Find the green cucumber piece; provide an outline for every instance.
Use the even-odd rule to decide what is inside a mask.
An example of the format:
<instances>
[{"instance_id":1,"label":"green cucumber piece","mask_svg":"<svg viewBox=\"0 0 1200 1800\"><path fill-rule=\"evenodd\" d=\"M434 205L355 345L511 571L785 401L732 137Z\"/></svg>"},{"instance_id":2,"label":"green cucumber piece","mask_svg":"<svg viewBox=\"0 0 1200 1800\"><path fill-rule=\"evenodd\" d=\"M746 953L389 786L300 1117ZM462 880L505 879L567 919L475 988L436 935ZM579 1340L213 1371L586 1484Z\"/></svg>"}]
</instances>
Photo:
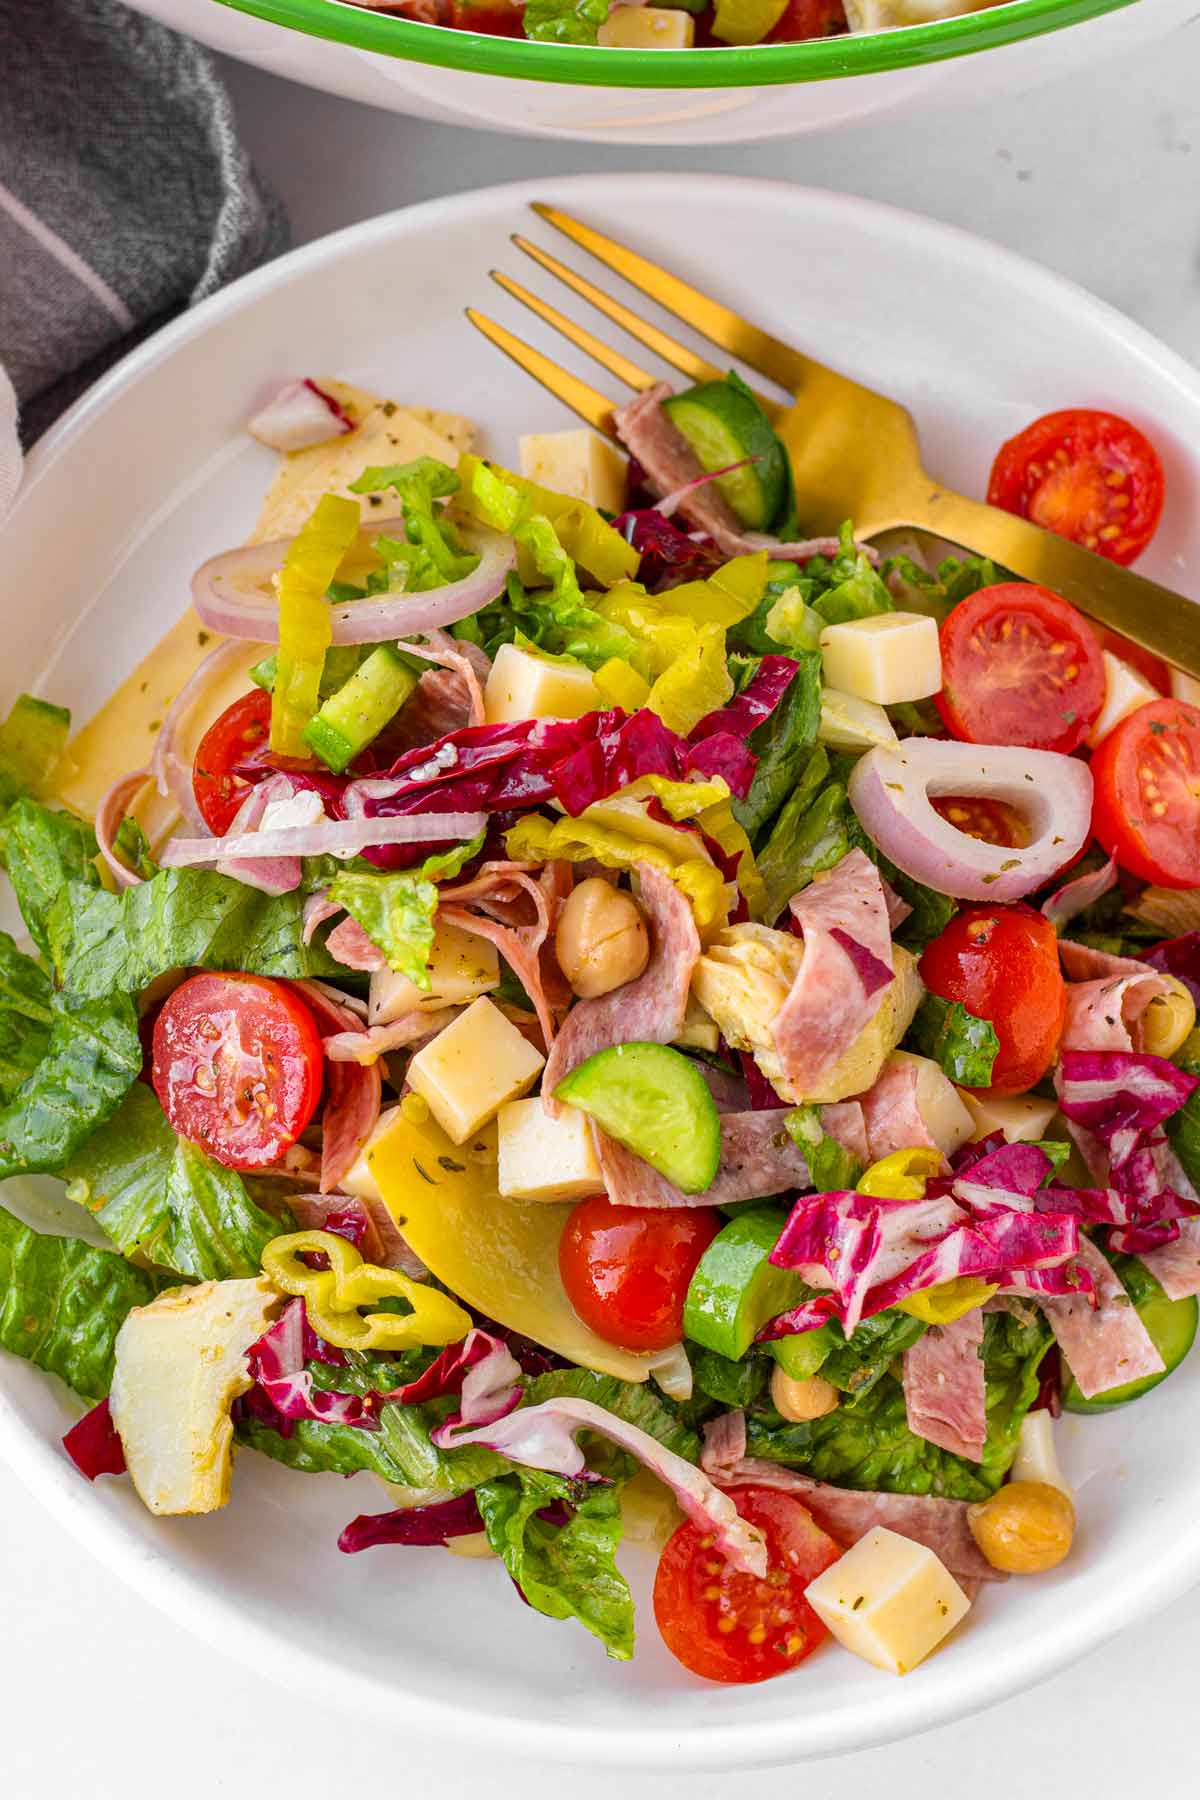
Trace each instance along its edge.
<instances>
[{"instance_id":1,"label":"green cucumber piece","mask_svg":"<svg viewBox=\"0 0 1200 1800\"><path fill-rule=\"evenodd\" d=\"M710 1187L718 1171L721 1149L720 1118L711 1094L697 1066L671 1047L636 1041L600 1051L579 1065L555 1088L555 1098L584 1110L609 1136L633 1152L685 1193L700 1194Z\"/></svg>"},{"instance_id":2,"label":"green cucumber piece","mask_svg":"<svg viewBox=\"0 0 1200 1800\"><path fill-rule=\"evenodd\" d=\"M335 645L326 651L319 686L320 699L324 700L333 694L349 680L371 651L371 646L349 645L343 646ZM273 651L249 670L249 678L254 684L268 692L273 691L278 661L277 652Z\"/></svg>"},{"instance_id":3,"label":"green cucumber piece","mask_svg":"<svg viewBox=\"0 0 1200 1800\"><path fill-rule=\"evenodd\" d=\"M771 425L752 395L742 386L725 380L701 384L663 402L664 410L691 447L705 472L713 472L752 457L757 460L718 478L716 485L745 527L765 531L775 522L788 500L789 476L786 454Z\"/></svg>"},{"instance_id":4,"label":"green cucumber piece","mask_svg":"<svg viewBox=\"0 0 1200 1800\"><path fill-rule=\"evenodd\" d=\"M324 704L302 733L303 741L335 772L340 774L383 729L415 689L418 678L392 645L384 643L377 646L343 685Z\"/></svg>"},{"instance_id":5,"label":"green cucumber piece","mask_svg":"<svg viewBox=\"0 0 1200 1800\"><path fill-rule=\"evenodd\" d=\"M763 1325L797 1301L804 1289L795 1272L777 1268L768 1261L788 1215L778 1207L760 1207L743 1212L729 1222L707 1248L692 1276L684 1308L684 1336L736 1362L745 1355Z\"/></svg>"},{"instance_id":6,"label":"green cucumber piece","mask_svg":"<svg viewBox=\"0 0 1200 1800\"><path fill-rule=\"evenodd\" d=\"M1136 1309L1166 1366L1163 1373L1146 1377L1103 1392L1089 1399L1084 1398L1072 1376L1063 1393L1063 1406L1072 1413L1089 1415L1108 1411L1141 1397L1161 1384L1179 1365L1192 1347L1200 1320L1200 1306L1194 1296L1172 1302L1161 1290L1137 1304Z\"/></svg>"}]
</instances>

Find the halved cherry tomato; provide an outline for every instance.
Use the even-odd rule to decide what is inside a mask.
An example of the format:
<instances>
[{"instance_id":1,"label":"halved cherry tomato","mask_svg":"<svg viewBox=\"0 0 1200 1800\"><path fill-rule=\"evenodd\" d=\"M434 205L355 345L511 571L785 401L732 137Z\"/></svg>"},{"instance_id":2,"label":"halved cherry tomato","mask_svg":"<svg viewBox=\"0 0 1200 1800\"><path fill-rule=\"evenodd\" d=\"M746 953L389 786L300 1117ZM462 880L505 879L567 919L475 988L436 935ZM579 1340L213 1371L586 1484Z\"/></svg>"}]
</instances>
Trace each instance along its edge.
<instances>
[{"instance_id":1,"label":"halved cherry tomato","mask_svg":"<svg viewBox=\"0 0 1200 1800\"><path fill-rule=\"evenodd\" d=\"M1002 446L992 468L987 496L990 503L1030 520L1120 564L1130 564L1150 543L1162 513L1165 483L1162 465L1153 445L1135 426L1115 414L1087 409L1068 409L1043 416Z\"/></svg>"},{"instance_id":2,"label":"halved cherry tomato","mask_svg":"<svg viewBox=\"0 0 1200 1800\"><path fill-rule=\"evenodd\" d=\"M154 1025L152 1084L176 1133L197 1143L218 1162L233 1169L253 1169L271 1166L301 1135L317 1110L323 1083L323 1049L316 1023L301 998L285 983L251 975L202 973L188 978L166 1000Z\"/></svg>"},{"instance_id":3,"label":"halved cherry tomato","mask_svg":"<svg viewBox=\"0 0 1200 1800\"><path fill-rule=\"evenodd\" d=\"M945 796L931 798L931 805L939 815L965 834L987 843L1007 848L1025 848L1031 840L1028 826L1016 809L1007 803L982 796Z\"/></svg>"},{"instance_id":4,"label":"halved cherry tomato","mask_svg":"<svg viewBox=\"0 0 1200 1800\"><path fill-rule=\"evenodd\" d=\"M580 1201L571 1214L560 1242L559 1267L569 1299L582 1320L602 1338L629 1349L650 1351L667 1348L682 1338L683 1309L688 1287L700 1258L725 1221L713 1208L661 1209L614 1205L605 1195Z\"/></svg>"},{"instance_id":5,"label":"halved cherry tomato","mask_svg":"<svg viewBox=\"0 0 1200 1800\"><path fill-rule=\"evenodd\" d=\"M928 945L920 960L920 974L928 990L946 999L959 1002L974 1016L991 1021L1000 1043L989 1091L1001 1093L1020 1093L1035 1085L1053 1064L1066 1015L1066 990L1059 964L1056 932L1050 922L1027 905L964 905L944 931Z\"/></svg>"},{"instance_id":6,"label":"halved cherry tomato","mask_svg":"<svg viewBox=\"0 0 1200 1800\"><path fill-rule=\"evenodd\" d=\"M1013 745L1069 753L1084 742L1105 701L1105 674L1100 644L1088 621L1071 605L1044 587L1026 583L1003 583L979 590L951 610L940 632L943 686L934 703L953 736L968 742Z\"/></svg>"},{"instance_id":7,"label":"halved cherry tomato","mask_svg":"<svg viewBox=\"0 0 1200 1800\"><path fill-rule=\"evenodd\" d=\"M1091 759L1095 794L1093 825L1095 836L1124 869L1148 881L1173 888L1191 888L1200 884L1200 708L1179 700L1165 699L1146 704L1128 716L1103 741Z\"/></svg>"},{"instance_id":8,"label":"halved cherry tomato","mask_svg":"<svg viewBox=\"0 0 1200 1800\"><path fill-rule=\"evenodd\" d=\"M663 1639L674 1656L694 1674L725 1683L754 1683L785 1672L806 1658L829 1634L805 1597L805 1587L843 1554L842 1547L819 1528L803 1505L790 1495L768 1488L743 1487L731 1494L739 1513L763 1532L768 1549L768 1571L762 1578L734 1570L716 1548L711 1534L690 1522L678 1527L662 1551L654 1588L654 1612Z\"/></svg>"},{"instance_id":9,"label":"halved cherry tomato","mask_svg":"<svg viewBox=\"0 0 1200 1800\"><path fill-rule=\"evenodd\" d=\"M193 769L193 792L205 822L215 836L225 835L247 794L248 784L235 771L266 748L270 730L271 694L257 687L227 707L204 734L197 749Z\"/></svg>"},{"instance_id":10,"label":"halved cherry tomato","mask_svg":"<svg viewBox=\"0 0 1200 1800\"><path fill-rule=\"evenodd\" d=\"M789 0L785 10L766 38L766 42L797 42L826 37L847 30L847 18L842 0Z\"/></svg>"}]
</instances>

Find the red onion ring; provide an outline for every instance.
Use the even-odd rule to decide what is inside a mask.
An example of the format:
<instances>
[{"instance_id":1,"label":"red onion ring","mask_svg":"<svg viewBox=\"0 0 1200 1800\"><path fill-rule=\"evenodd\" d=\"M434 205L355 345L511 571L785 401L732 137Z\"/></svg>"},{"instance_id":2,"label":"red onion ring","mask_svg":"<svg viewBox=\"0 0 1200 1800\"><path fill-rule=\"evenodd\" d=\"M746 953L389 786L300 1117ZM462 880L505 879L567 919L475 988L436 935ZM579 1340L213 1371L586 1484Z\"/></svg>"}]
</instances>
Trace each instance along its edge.
<instances>
[{"instance_id":1,"label":"red onion ring","mask_svg":"<svg viewBox=\"0 0 1200 1800\"><path fill-rule=\"evenodd\" d=\"M392 817L359 818L267 831L254 831L217 838L174 838L165 845L159 859L162 867L176 867L251 859L351 854L372 846L419 841L471 839L487 828L487 815L480 813L429 813Z\"/></svg>"},{"instance_id":2,"label":"red onion ring","mask_svg":"<svg viewBox=\"0 0 1200 1800\"><path fill-rule=\"evenodd\" d=\"M289 382L279 389L268 403L247 422L247 432L268 447L284 453L289 453L333 440L354 430L354 422L336 400L311 379L303 378Z\"/></svg>"},{"instance_id":3,"label":"red onion ring","mask_svg":"<svg viewBox=\"0 0 1200 1800\"><path fill-rule=\"evenodd\" d=\"M115 836L133 798L151 779L151 769L142 768L121 777L111 785L102 798L97 809L95 824L95 834L100 854L120 890L140 884L142 877L127 867L115 852L114 844Z\"/></svg>"},{"instance_id":4,"label":"red onion ring","mask_svg":"<svg viewBox=\"0 0 1200 1800\"><path fill-rule=\"evenodd\" d=\"M174 800L189 827L199 835L208 830L196 802L193 787L191 762L180 757L177 750L177 739L188 714L217 675L223 672L226 665L245 657L244 645L236 640L220 644L205 657L177 695L165 716L157 738L151 768L160 796Z\"/></svg>"},{"instance_id":5,"label":"red onion ring","mask_svg":"<svg viewBox=\"0 0 1200 1800\"><path fill-rule=\"evenodd\" d=\"M460 581L424 593L392 595L331 606L333 644L340 645L386 642L454 624L490 603L502 592L517 555L513 541L471 521L459 523L461 537L481 557L477 570ZM195 608L206 625L226 636L277 645L279 638L278 600L261 592L280 569L293 538L228 551L206 562L193 577L192 590ZM404 535L402 518L366 521L363 529L370 535Z\"/></svg>"},{"instance_id":6,"label":"red onion ring","mask_svg":"<svg viewBox=\"0 0 1200 1800\"><path fill-rule=\"evenodd\" d=\"M849 780L850 803L870 837L901 870L939 892L963 899L1004 901L1017 900L1047 882L1077 854L1090 835L1093 787L1090 769L1080 760L1054 752L1006 746L978 745L926 738L909 738L895 746L877 746L859 760ZM1020 849L986 843L962 833L933 810L931 796L985 797L1011 804L1028 822L1032 842Z\"/></svg>"}]
</instances>

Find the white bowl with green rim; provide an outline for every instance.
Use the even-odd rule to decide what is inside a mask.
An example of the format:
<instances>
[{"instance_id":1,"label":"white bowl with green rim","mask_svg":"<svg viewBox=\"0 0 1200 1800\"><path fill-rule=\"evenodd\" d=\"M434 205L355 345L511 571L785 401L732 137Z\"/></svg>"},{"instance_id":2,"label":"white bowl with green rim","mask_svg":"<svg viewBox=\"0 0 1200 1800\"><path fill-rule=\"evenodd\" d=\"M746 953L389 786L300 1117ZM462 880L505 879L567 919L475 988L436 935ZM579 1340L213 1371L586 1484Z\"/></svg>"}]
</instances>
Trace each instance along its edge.
<instances>
[{"instance_id":1,"label":"white bowl with green rim","mask_svg":"<svg viewBox=\"0 0 1200 1800\"><path fill-rule=\"evenodd\" d=\"M600 142L666 145L735 143L786 137L940 105L965 87L974 102L1062 76L1107 56L1121 55L1186 23L1195 13L1194 0L1019 0L927 25L792 44L685 50L638 50L539 43L430 26L335 0L132 0L139 8L233 56L328 92L422 118L507 132Z\"/></svg>"}]
</instances>

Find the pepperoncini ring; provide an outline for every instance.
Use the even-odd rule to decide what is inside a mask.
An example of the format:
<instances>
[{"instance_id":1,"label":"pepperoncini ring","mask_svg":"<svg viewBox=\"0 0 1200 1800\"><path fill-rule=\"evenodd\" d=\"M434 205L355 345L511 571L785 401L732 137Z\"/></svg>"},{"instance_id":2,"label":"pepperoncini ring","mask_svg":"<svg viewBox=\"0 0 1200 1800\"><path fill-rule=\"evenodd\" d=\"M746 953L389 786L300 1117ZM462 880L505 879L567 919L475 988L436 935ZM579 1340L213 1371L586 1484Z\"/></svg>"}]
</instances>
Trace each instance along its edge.
<instances>
[{"instance_id":1,"label":"pepperoncini ring","mask_svg":"<svg viewBox=\"0 0 1200 1800\"><path fill-rule=\"evenodd\" d=\"M917 1200L924 1197L926 1180L943 1168L943 1159L938 1149L914 1146L900 1149L873 1163L864 1171L857 1184L857 1192L868 1196L885 1199Z\"/></svg>"},{"instance_id":2,"label":"pepperoncini ring","mask_svg":"<svg viewBox=\"0 0 1200 1800\"><path fill-rule=\"evenodd\" d=\"M457 1342L469 1332L473 1320L458 1303L438 1290L429 1288L398 1271L366 1263L353 1245L336 1234L316 1229L281 1235L267 1243L261 1256L264 1273L282 1292L303 1298L309 1324L319 1337L338 1348L389 1351ZM383 1310L364 1314L359 1310L383 1299L403 1299L412 1309L405 1315ZM329 1268L313 1269L301 1259L314 1253L326 1257Z\"/></svg>"}]
</instances>

